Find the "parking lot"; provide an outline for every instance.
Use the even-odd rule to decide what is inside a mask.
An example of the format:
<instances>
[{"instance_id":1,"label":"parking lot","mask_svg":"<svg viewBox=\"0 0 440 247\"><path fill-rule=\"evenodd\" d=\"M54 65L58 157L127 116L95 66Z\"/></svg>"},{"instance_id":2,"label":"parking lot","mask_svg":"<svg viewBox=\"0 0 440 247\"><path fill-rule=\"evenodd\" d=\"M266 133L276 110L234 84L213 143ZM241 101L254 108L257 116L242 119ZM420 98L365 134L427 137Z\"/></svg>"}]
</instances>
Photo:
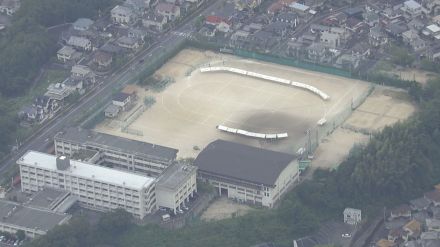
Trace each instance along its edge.
<instances>
[{"instance_id":1,"label":"parking lot","mask_svg":"<svg viewBox=\"0 0 440 247\"><path fill-rule=\"evenodd\" d=\"M356 227L340 222L332 221L334 222L329 222L322 224L319 230L316 234L299 239L297 239L298 247L313 247L317 245L332 244L337 245L335 246L349 247L352 239L357 229Z\"/></svg>"}]
</instances>

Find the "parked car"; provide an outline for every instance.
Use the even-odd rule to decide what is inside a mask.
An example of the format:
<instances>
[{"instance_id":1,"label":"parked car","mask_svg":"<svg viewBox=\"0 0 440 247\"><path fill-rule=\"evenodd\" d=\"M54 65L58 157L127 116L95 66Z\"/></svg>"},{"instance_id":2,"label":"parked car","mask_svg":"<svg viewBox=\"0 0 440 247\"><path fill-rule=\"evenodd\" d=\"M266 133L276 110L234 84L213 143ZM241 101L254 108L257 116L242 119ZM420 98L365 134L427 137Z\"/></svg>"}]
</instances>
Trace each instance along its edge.
<instances>
[{"instance_id":1,"label":"parked car","mask_svg":"<svg viewBox=\"0 0 440 247\"><path fill-rule=\"evenodd\" d=\"M350 238L351 236L352 235L348 233L344 233L343 235L342 233L342 238Z\"/></svg>"}]
</instances>

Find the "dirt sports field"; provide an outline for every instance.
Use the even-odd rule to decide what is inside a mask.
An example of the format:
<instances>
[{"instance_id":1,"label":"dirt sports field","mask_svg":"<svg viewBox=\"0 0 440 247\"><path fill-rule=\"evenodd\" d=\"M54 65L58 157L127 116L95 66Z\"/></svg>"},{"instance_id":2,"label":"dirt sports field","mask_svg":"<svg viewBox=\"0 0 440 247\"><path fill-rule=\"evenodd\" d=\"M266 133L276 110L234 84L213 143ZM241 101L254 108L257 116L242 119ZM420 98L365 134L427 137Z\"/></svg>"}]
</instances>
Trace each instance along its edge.
<instances>
[{"instance_id":1,"label":"dirt sports field","mask_svg":"<svg viewBox=\"0 0 440 247\"><path fill-rule=\"evenodd\" d=\"M175 82L159 93L147 92L156 98L156 103L136 119L129 127L142 132L143 136L122 133L119 128L110 127L104 123L96 127L98 131L172 147L179 149L178 157L194 157L199 153L192 147L196 146L202 149L209 143L219 138L274 150L291 153L295 153L298 147L306 142L306 130L316 126L318 120L325 116L329 119L350 107L353 100L365 94L369 87L367 83L356 80L253 60L243 59L233 56L198 50L186 49L179 53L155 73L174 78ZM330 100L326 101L308 91L263 80L247 77L226 72L210 72L202 73L198 68L208 63L212 66L220 65L232 67L295 81L311 85L331 96ZM276 133L287 132L289 136L286 140L273 142L261 141L241 136L221 132L215 128L219 124L234 128L261 133Z\"/></svg>"},{"instance_id":2,"label":"dirt sports field","mask_svg":"<svg viewBox=\"0 0 440 247\"><path fill-rule=\"evenodd\" d=\"M347 120L330 135L323 140L315 152L315 158L312 162L312 167L335 167L341 163L347 156L352 146L356 144L366 144L369 139L369 133L373 133L379 131L385 127L406 119L412 115L416 110L416 106L412 103L408 94L402 90L393 88L379 86L375 86L375 88L371 95L366 99L364 103L357 108Z\"/></svg>"}]
</instances>

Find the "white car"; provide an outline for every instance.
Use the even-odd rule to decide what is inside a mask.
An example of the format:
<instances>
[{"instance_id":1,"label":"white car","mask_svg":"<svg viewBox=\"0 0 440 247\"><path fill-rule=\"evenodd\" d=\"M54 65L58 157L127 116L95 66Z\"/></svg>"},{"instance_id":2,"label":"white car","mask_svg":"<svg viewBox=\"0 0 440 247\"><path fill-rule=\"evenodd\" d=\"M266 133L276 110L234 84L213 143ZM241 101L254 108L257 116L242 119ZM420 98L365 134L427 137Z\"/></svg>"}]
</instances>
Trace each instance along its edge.
<instances>
[{"instance_id":1,"label":"white car","mask_svg":"<svg viewBox=\"0 0 440 247\"><path fill-rule=\"evenodd\" d=\"M351 234L347 233L343 233L345 234L342 234L342 238L351 238Z\"/></svg>"},{"instance_id":2,"label":"white car","mask_svg":"<svg viewBox=\"0 0 440 247\"><path fill-rule=\"evenodd\" d=\"M185 212L183 210L179 209L177 209L176 212L180 214L183 214Z\"/></svg>"}]
</instances>

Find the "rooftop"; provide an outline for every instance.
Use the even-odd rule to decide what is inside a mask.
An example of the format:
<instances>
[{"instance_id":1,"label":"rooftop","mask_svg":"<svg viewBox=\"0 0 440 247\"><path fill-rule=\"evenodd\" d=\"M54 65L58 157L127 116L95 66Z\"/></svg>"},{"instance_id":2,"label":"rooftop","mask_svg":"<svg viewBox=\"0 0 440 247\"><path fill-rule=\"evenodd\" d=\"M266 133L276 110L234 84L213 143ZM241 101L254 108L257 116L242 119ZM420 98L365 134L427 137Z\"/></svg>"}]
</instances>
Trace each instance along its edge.
<instances>
[{"instance_id":1,"label":"rooftop","mask_svg":"<svg viewBox=\"0 0 440 247\"><path fill-rule=\"evenodd\" d=\"M428 26L425 28L431 32L431 33L435 33L440 32L440 28L439 26L435 24L432 24Z\"/></svg>"},{"instance_id":2,"label":"rooftop","mask_svg":"<svg viewBox=\"0 0 440 247\"><path fill-rule=\"evenodd\" d=\"M116 93L113 97L112 100L120 102L124 102L129 96L130 98L130 94L125 93L121 92Z\"/></svg>"},{"instance_id":3,"label":"rooftop","mask_svg":"<svg viewBox=\"0 0 440 247\"><path fill-rule=\"evenodd\" d=\"M71 193L64 191L46 187L44 189L33 194L29 201L28 200L27 205L35 208L39 208L48 210L52 210L66 197Z\"/></svg>"},{"instance_id":4,"label":"rooftop","mask_svg":"<svg viewBox=\"0 0 440 247\"><path fill-rule=\"evenodd\" d=\"M138 190L149 186L154 180L154 178L108 168L73 160L70 160L70 166L63 172L69 174L79 177L116 185L131 188ZM49 154L33 151L29 151L19 159L17 163L45 169L53 171L58 171L56 161L57 156Z\"/></svg>"},{"instance_id":5,"label":"rooftop","mask_svg":"<svg viewBox=\"0 0 440 247\"><path fill-rule=\"evenodd\" d=\"M159 178L156 185L157 188L163 188L173 190L180 188L180 184L181 185L186 182L191 175L196 171L197 167L191 165L175 164L176 165L169 166L163 173Z\"/></svg>"},{"instance_id":6,"label":"rooftop","mask_svg":"<svg viewBox=\"0 0 440 247\"><path fill-rule=\"evenodd\" d=\"M81 149L72 154L70 158L74 160L82 161L86 161L86 162L96 156L99 152L95 150Z\"/></svg>"},{"instance_id":7,"label":"rooftop","mask_svg":"<svg viewBox=\"0 0 440 247\"><path fill-rule=\"evenodd\" d=\"M294 2L290 4L289 7L302 11L307 11L309 8L309 6L306 6L306 5L295 2Z\"/></svg>"},{"instance_id":8,"label":"rooftop","mask_svg":"<svg viewBox=\"0 0 440 247\"><path fill-rule=\"evenodd\" d=\"M75 49L70 46L64 46L56 53L65 55L69 56L76 52Z\"/></svg>"},{"instance_id":9,"label":"rooftop","mask_svg":"<svg viewBox=\"0 0 440 247\"><path fill-rule=\"evenodd\" d=\"M7 201L0 200L0 222L6 223L17 226L45 231L45 232L62 223L69 219L71 217L68 215L51 212L46 210L42 210L20 205Z\"/></svg>"},{"instance_id":10,"label":"rooftop","mask_svg":"<svg viewBox=\"0 0 440 247\"><path fill-rule=\"evenodd\" d=\"M247 181L253 183L273 186L281 172L296 158L293 155L267 150L227 141L221 140L217 140L212 142L199 154L194 163L198 167L199 171L207 172L222 176L224 176Z\"/></svg>"},{"instance_id":11,"label":"rooftop","mask_svg":"<svg viewBox=\"0 0 440 247\"><path fill-rule=\"evenodd\" d=\"M413 0L407 0L409 1L405 1L404 4L404 5L410 9L417 9L422 7L419 3Z\"/></svg>"},{"instance_id":12,"label":"rooftop","mask_svg":"<svg viewBox=\"0 0 440 247\"><path fill-rule=\"evenodd\" d=\"M68 128L61 132L55 135L55 140L59 139L81 144L86 145L104 146L106 148L121 151L132 154L152 157L163 160L170 161L175 159L178 151L179 150L171 148L149 143L129 139L120 137L97 132L91 130L76 128Z\"/></svg>"},{"instance_id":13,"label":"rooftop","mask_svg":"<svg viewBox=\"0 0 440 247\"><path fill-rule=\"evenodd\" d=\"M94 23L93 20L86 18L79 18L73 23L73 27L76 29L82 30L86 30Z\"/></svg>"}]
</instances>

